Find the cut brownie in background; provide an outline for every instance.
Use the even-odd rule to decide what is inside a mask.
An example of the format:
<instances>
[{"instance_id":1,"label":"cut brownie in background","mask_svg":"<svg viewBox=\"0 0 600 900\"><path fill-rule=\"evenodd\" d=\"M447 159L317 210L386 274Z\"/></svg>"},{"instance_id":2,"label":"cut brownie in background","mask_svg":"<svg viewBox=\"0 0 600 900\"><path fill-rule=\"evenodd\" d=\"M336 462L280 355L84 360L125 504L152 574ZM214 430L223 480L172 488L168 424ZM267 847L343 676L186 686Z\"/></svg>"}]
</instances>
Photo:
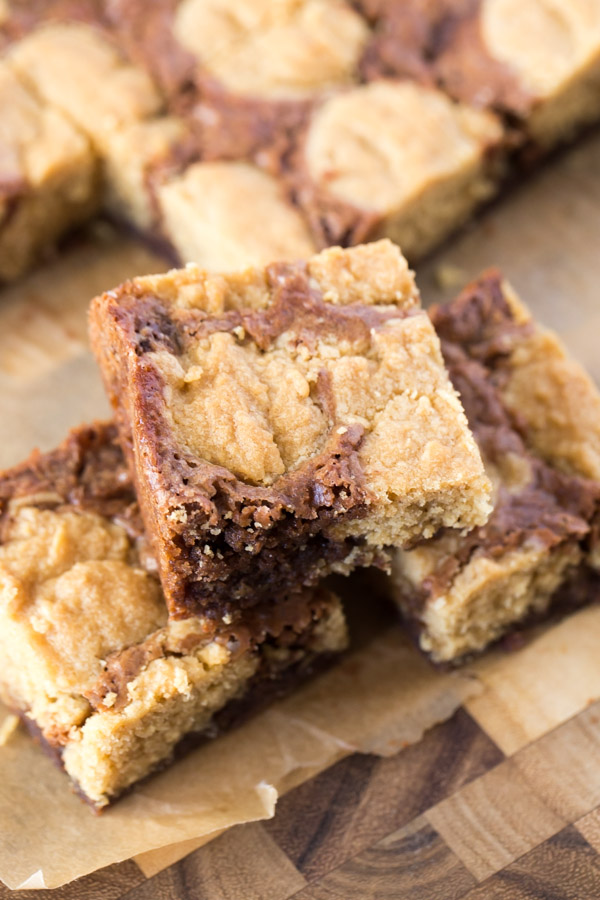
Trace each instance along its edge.
<instances>
[{"instance_id":1,"label":"cut brownie in background","mask_svg":"<svg viewBox=\"0 0 600 900\"><path fill-rule=\"evenodd\" d=\"M9 48L6 58L22 79L50 107L69 119L92 146L102 171L102 198L104 208L139 228L152 232L158 228L157 210L154 203L153 176L165 166L177 166L188 151L187 130L184 120L165 114L162 95L145 69L130 62L110 32L89 23L73 22L50 22L34 30Z\"/></svg>"},{"instance_id":2,"label":"cut brownie in background","mask_svg":"<svg viewBox=\"0 0 600 900\"><path fill-rule=\"evenodd\" d=\"M48 454L36 453L20 466L0 476L0 696L56 756L81 793L95 806L103 807L129 787L169 761L180 740L214 736L218 730L306 675L346 645L345 621L338 598L323 589L300 593L272 608L258 607L240 624L208 630L206 621L195 618L170 623L152 558L148 553L135 498L112 424L75 429L58 449Z\"/></svg>"},{"instance_id":3,"label":"cut brownie in background","mask_svg":"<svg viewBox=\"0 0 600 900\"><path fill-rule=\"evenodd\" d=\"M543 150L567 139L582 126L597 120L600 113L600 7L596 0L482 0L472 4L467 16L447 30L435 65L442 84L449 93L466 101L502 109L519 117L525 137ZM500 72L503 68L505 76L487 81L486 72Z\"/></svg>"},{"instance_id":4,"label":"cut brownie in background","mask_svg":"<svg viewBox=\"0 0 600 900\"><path fill-rule=\"evenodd\" d=\"M436 83L451 96L473 105L497 110L511 118L520 137L544 149L571 137L574 132L600 116L600 8L594 0L422 0L360 0L359 6L375 27L374 36L365 49L360 68L369 80L380 76L411 77L426 83Z\"/></svg>"},{"instance_id":5,"label":"cut brownie in background","mask_svg":"<svg viewBox=\"0 0 600 900\"><path fill-rule=\"evenodd\" d=\"M399 243L411 262L429 252L495 194L511 174L600 116L600 14L596 0L359 0L352 4L339 0L225 0L216 4L198 0L35 0L31 3L4 0L0 22L0 48L26 88L54 114L69 121L77 139L88 144L103 179L93 198L114 216L141 231L182 263L193 261L213 270L296 257L331 244L350 245L387 236ZM21 214L32 226L10 225L16 190L14 152L22 143L20 126L8 123L6 147L0 146L0 183L5 197L0 245L0 279L16 277L71 224L85 215L59 177L52 185L50 202L45 178L35 178L52 159L42 140L35 171L25 172L29 205L39 208L43 224L21 204ZM256 201L256 216L267 216L270 226L258 229L252 216ZM65 162L81 163L76 153L66 148Z\"/></svg>"},{"instance_id":6,"label":"cut brownie in background","mask_svg":"<svg viewBox=\"0 0 600 900\"><path fill-rule=\"evenodd\" d=\"M497 190L503 165L497 151L504 135L499 120L492 114L453 101L440 91L408 81L379 80L328 97L316 103L285 176L321 245L336 243L350 244L385 236L398 243L411 262L425 254L471 215L474 209Z\"/></svg>"},{"instance_id":7,"label":"cut brownie in background","mask_svg":"<svg viewBox=\"0 0 600 900\"><path fill-rule=\"evenodd\" d=\"M190 120L203 148L203 158L245 158L266 147L284 149L315 96L358 82L358 62L371 33L365 20L343 0L278 0L277 4L263 0L224 0L216 5L197 0L163 0L149 5L142 0L112 0L107 11L119 40L137 63L147 67L168 99L169 107Z\"/></svg>"},{"instance_id":8,"label":"cut brownie in background","mask_svg":"<svg viewBox=\"0 0 600 900\"><path fill-rule=\"evenodd\" d=\"M282 182L248 162L223 161L219 162L200 162L190 165L180 175L174 175L156 187L156 202L161 214L162 228L182 261L192 261L210 270L223 271L254 265L265 265L274 260L292 260L307 257L316 251L308 226L298 209L288 200Z\"/></svg>"},{"instance_id":9,"label":"cut brownie in background","mask_svg":"<svg viewBox=\"0 0 600 900\"><path fill-rule=\"evenodd\" d=\"M91 335L126 450L171 613L178 617L199 613L220 620L264 599L273 601L334 571L346 572L358 564L382 562L382 548L433 534L441 526L469 528L486 520L489 509L487 479L457 396L449 383L434 330L420 306L413 278L397 247L384 241L345 251L335 248L297 264L277 264L227 275L211 275L193 266L161 276L134 279L94 300L91 310Z\"/></svg>"},{"instance_id":10,"label":"cut brownie in background","mask_svg":"<svg viewBox=\"0 0 600 900\"><path fill-rule=\"evenodd\" d=\"M411 550L395 552L393 566L396 601L417 633L421 648L437 662L457 661L484 648L523 621L539 618L555 607L591 602L600 596L600 550L598 539L600 520L600 394L580 366L568 357L557 336L540 328L500 275L492 270L470 286L453 303L430 310L452 382L459 393L493 485L493 511L488 523L463 536L445 532Z\"/></svg>"},{"instance_id":11,"label":"cut brownie in background","mask_svg":"<svg viewBox=\"0 0 600 900\"><path fill-rule=\"evenodd\" d=\"M0 65L0 112L2 120L0 132L0 281L16 278L29 268L62 232L92 215L99 205L100 190L97 160L88 139L73 126L68 117L39 98L8 62L2 61Z\"/></svg>"}]
</instances>

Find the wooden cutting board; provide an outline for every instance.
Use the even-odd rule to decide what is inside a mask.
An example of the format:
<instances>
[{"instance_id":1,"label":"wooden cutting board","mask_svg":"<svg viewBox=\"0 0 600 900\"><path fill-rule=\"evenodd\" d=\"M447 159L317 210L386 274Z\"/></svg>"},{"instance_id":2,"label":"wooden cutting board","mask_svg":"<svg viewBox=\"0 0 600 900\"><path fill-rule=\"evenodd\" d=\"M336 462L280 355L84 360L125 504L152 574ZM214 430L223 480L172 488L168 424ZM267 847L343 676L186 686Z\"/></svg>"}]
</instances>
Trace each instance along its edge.
<instances>
[{"instance_id":1,"label":"wooden cutting board","mask_svg":"<svg viewBox=\"0 0 600 900\"><path fill-rule=\"evenodd\" d=\"M272 821L235 828L200 849L178 847L109 868L49 894L56 898L152 900L349 900L375 897L399 900L593 900L600 897L600 702L588 704L588 697L600 695L600 685L587 683L580 637L588 635L587 655L595 653L598 610L586 610L564 628L547 634L547 693L531 697L517 664L508 678L505 659L486 667L484 694L413 746L388 759L353 755L282 798ZM518 188L416 272L425 302L447 298L484 267L499 264L541 321L554 328L600 384L600 135L595 134ZM99 225L73 242L64 255L0 296L0 466L14 463L34 446L52 447L68 427L108 411L86 340L86 310L89 297L131 275L164 269L164 262L136 243ZM24 891L18 896L38 900L39 891ZM0 899L11 893L0 885Z\"/></svg>"}]
</instances>

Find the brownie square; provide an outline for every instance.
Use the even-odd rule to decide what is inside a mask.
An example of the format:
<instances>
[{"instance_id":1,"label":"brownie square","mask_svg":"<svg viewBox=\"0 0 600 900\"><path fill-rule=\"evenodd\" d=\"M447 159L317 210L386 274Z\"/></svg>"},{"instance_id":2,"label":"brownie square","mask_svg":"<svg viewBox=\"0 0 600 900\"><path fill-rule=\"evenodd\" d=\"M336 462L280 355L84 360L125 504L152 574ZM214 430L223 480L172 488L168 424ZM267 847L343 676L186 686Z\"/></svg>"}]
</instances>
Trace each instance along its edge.
<instances>
[{"instance_id":1,"label":"brownie square","mask_svg":"<svg viewBox=\"0 0 600 900\"><path fill-rule=\"evenodd\" d=\"M454 662L481 650L521 624L547 616L552 611L576 606L598 599L600 587L598 528L600 523L600 393L580 366L569 358L556 335L541 328L499 273L493 270L468 287L452 304L431 309L432 321L442 341L442 350L453 383L459 392L493 487L493 511L488 522L464 536L444 532L407 551L396 551L393 566L395 600L417 634L420 647L438 663Z\"/></svg>"},{"instance_id":2,"label":"brownie square","mask_svg":"<svg viewBox=\"0 0 600 900\"><path fill-rule=\"evenodd\" d=\"M330 571L347 572L357 565L384 561L384 548L434 534L440 526L467 528L484 521L488 513L488 480L456 394L449 383L434 330L420 307L412 275L397 247L386 241L348 250L331 249L298 264L278 264L219 277L192 266L160 276L136 279L94 300L91 310L91 335L134 478L147 531L151 537L170 612L180 617L198 613L220 621L261 600L277 598L314 583Z\"/></svg>"},{"instance_id":3,"label":"brownie square","mask_svg":"<svg viewBox=\"0 0 600 900\"><path fill-rule=\"evenodd\" d=\"M66 770L80 794L100 809L144 777L168 763L180 744L210 737L310 673L346 646L346 627L339 599L323 588L283 598L277 607L256 607L243 622L208 630L204 620L169 621L154 562L148 551L132 485L111 423L76 428L54 452L33 454L24 464L0 475L0 698L16 712Z\"/></svg>"},{"instance_id":4,"label":"brownie square","mask_svg":"<svg viewBox=\"0 0 600 900\"><path fill-rule=\"evenodd\" d=\"M359 7L376 26L362 58L361 69L368 80L391 76L411 78L426 84L436 84L450 96L476 107L496 110L503 114L512 137L525 144L529 155L533 144L538 152L570 138L585 125L596 120L600 112L600 11L596 3L577 0L450 0L360 0Z\"/></svg>"},{"instance_id":5,"label":"brownie square","mask_svg":"<svg viewBox=\"0 0 600 900\"><path fill-rule=\"evenodd\" d=\"M551 4L544 0L484 0L480 3L466 5L463 15L445 29L445 36L437 50L436 73L445 89L452 95L473 103L502 109L517 118L525 139L545 150L569 138L588 123L596 121L600 112L600 10L597 4L579 0L559 0ZM452 0L445 0L441 5L448 8Z\"/></svg>"},{"instance_id":6,"label":"brownie square","mask_svg":"<svg viewBox=\"0 0 600 900\"><path fill-rule=\"evenodd\" d=\"M157 187L156 197L163 228L182 262L193 261L204 268L221 271L253 265L267 265L272 259L291 260L308 257L316 251L307 225L300 213L286 198L284 188L280 181L257 167L245 162L221 161L217 162L200 162L190 165L181 174L171 177ZM261 228L255 227L258 220Z\"/></svg>"}]
</instances>

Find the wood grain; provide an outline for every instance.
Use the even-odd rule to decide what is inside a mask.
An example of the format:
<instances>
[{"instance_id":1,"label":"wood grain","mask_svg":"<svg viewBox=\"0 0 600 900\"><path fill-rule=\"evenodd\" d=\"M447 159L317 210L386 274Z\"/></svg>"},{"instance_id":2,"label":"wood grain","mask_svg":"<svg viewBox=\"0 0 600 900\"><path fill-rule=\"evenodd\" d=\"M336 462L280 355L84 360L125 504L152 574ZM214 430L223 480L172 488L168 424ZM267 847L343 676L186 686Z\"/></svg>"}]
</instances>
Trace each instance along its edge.
<instances>
[{"instance_id":1,"label":"wood grain","mask_svg":"<svg viewBox=\"0 0 600 900\"><path fill-rule=\"evenodd\" d=\"M507 760L463 710L454 719L433 730L418 748L407 748L391 761L355 755L292 792L280 803L274 821L237 828L126 893L127 900L256 900L362 900L367 897L377 900L596 900L600 895L600 808L594 804L600 767L596 745L600 711L596 704ZM434 806L419 815L417 796L427 796ZM410 758L422 747L427 766ZM592 810L572 824L572 817L585 808ZM387 785L390 801L383 803L383 784ZM390 823L404 819L403 825L394 828Z\"/></svg>"},{"instance_id":2,"label":"wood grain","mask_svg":"<svg viewBox=\"0 0 600 900\"><path fill-rule=\"evenodd\" d=\"M546 805L569 823L574 822L600 804L600 703L595 703L576 717L517 753L513 758L514 764L531 789L539 796L544 798Z\"/></svg>"},{"instance_id":3,"label":"wood grain","mask_svg":"<svg viewBox=\"0 0 600 900\"><path fill-rule=\"evenodd\" d=\"M127 894L127 900L140 900L151 897L162 900L186 900L190 898L217 898L225 900L286 900L305 886L306 882L287 856L279 849L260 824L252 824L232 829L209 844Z\"/></svg>"},{"instance_id":4,"label":"wood grain","mask_svg":"<svg viewBox=\"0 0 600 900\"><path fill-rule=\"evenodd\" d=\"M569 826L529 853L464 896L461 900L596 900L600 895L600 857L573 826Z\"/></svg>"},{"instance_id":5,"label":"wood grain","mask_svg":"<svg viewBox=\"0 0 600 900\"><path fill-rule=\"evenodd\" d=\"M473 885L474 879L431 826L420 817L410 825L386 837L313 885L296 895L295 900L362 900L365 896L365 885L369 885L369 896L384 900L457 900Z\"/></svg>"},{"instance_id":6,"label":"wood grain","mask_svg":"<svg viewBox=\"0 0 600 900\"><path fill-rule=\"evenodd\" d=\"M558 729L548 733L428 812L427 817L468 869L480 880L500 870L597 806L600 800L600 704L595 704Z\"/></svg>"},{"instance_id":7,"label":"wood grain","mask_svg":"<svg viewBox=\"0 0 600 900\"><path fill-rule=\"evenodd\" d=\"M463 790L439 804L427 813L426 817L468 869L479 881L503 868L558 831L567 824L567 820L554 811L531 787L518 770L512 760L507 760L499 766L467 786Z\"/></svg>"},{"instance_id":8,"label":"wood grain","mask_svg":"<svg viewBox=\"0 0 600 900\"><path fill-rule=\"evenodd\" d=\"M600 806L590 812L575 823L575 826L579 832L592 847L600 854Z\"/></svg>"},{"instance_id":9,"label":"wood grain","mask_svg":"<svg viewBox=\"0 0 600 900\"><path fill-rule=\"evenodd\" d=\"M354 756L340 762L312 781L300 786L280 800L276 817L264 826L309 881L318 878L386 835L405 825L440 799L452 793L500 762L503 756L463 710L448 722L430 731L421 742L388 759Z\"/></svg>"}]
</instances>

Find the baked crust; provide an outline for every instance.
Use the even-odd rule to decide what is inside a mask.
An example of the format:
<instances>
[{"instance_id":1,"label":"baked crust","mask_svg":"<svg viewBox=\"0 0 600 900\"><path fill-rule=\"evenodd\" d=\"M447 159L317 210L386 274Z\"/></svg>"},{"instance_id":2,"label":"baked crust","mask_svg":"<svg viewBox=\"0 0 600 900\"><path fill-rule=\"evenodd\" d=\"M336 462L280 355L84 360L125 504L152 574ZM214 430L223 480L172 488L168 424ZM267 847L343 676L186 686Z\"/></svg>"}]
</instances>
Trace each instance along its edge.
<instances>
[{"instance_id":1,"label":"baked crust","mask_svg":"<svg viewBox=\"0 0 600 900\"><path fill-rule=\"evenodd\" d=\"M437 662L455 661L481 649L524 621L542 616L558 605L592 602L598 589L598 529L600 510L600 395L584 371L568 357L556 336L540 328L498 272L492 271L467 288L452 304L431 309L431 318L441 340L444 357L452 382L459 392L494 489L494 509L487 523L463 537L443 533L411 550L396 553L393 565L397 603L418 632L420 647Z\"/></svg>"},{"instance_id":2,"label":"baked crust","mask_svg":"<svg viewBox=\"0 0 600 900\"><path fill-rule=\"evenodd\" d=\"M440 526L469 527L487 517L487 482L457 399L447 380L434 331L419 305L412 275L397 248L385 241L347 250L332 249L302 262L214 277L193 266L152 278L136 279L94 300L91 311L91 338L116 415L172 615L181 616L200 613L219 619L269 596L275 598L314 583L330 570L342 571L380 559L382 548L435 532Z\"/></svg>"},{"instance_id":3,"label":"baked crust","mask_svg":"<svg viewBox=\"0 0 600 900\"><path fill-rule=\"evenodd\" d=\"M199 617L169 622L153 559L148 552L133 491L112 423L74 429L60 447L47 454L36 453L20 466L0 476L0 697L18 712L53 750L81 793L100 808L169 760L182 740L213 735L231 716L231 704L241 711L266 692L275 694L345 647L346 630L339 600L327 590L300 592L274 606L256 608L241 621L215 625Z\"/></svg>"}]
</instances>

